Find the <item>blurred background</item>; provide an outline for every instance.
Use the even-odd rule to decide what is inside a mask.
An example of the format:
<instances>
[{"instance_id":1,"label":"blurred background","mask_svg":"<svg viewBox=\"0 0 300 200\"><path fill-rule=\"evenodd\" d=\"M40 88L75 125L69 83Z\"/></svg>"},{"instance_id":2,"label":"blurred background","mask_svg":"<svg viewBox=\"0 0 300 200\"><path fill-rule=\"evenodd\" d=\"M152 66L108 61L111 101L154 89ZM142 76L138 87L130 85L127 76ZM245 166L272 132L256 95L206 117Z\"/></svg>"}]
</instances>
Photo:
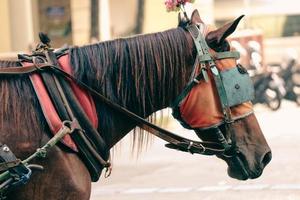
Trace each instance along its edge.
<instances>
[{"instance_id":1,"label":"blurred background","mask_svg":"<svg viewBox=\"0 0 300 200\"><path fill-rule=\"evenodd\" d=\"M253 80L257 98L254 101L256 113L266 137L273 151L273 159L259 179L242 182L230 179L226 172L226 164L216 158L185 154L163 148L165 143L157 139L153 140L152 145L137 158L135 153L131 151L130 135L123 140L114 151L114 170L111 178L102 180L93 185L92 199L119 199L203 199L279 199L300 200L300 158L299 154L300 150L300 71L299 67L300 43L300 2L296 0L196 0L194 4L186 6L189 14L194 8L198 9L203 21L218 27L243 14L247 15L241 22L237 30L230 38L231 46L241 52L240 63L249 70ZM1 22L0 41L0 59L15 59L18 52L30 52L38 42L38 35L40 31L48 33L55 49L65 45L83 45L116 38L166 30L177 26L177 12L167 12L163 0L15 0L0 0L0 18ZM178 123L170 117L164 116L163 126L187 136L193 134L180 127Z\"/></svg>"}]
</instances>

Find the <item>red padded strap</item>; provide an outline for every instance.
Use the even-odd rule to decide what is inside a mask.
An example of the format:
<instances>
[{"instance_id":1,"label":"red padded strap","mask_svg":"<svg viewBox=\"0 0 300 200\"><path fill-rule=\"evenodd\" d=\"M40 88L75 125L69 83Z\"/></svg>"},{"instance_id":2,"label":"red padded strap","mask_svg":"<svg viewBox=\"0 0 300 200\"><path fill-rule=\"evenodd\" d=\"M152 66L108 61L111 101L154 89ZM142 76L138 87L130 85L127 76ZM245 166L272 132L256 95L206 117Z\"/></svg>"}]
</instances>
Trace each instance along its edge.
<instances>
[{"instance_id":1,"label":"red padded strap","mask_svg":"<svg viewBox=\"0 0 300 200\"><path fill-rule=\"evenodd\" d=\"M30 79L33 85L34 89L36 93L42 109L42 111L45 117L50 129L53 134L56 134L58 131L62 126L62 122L50 98L43 82L39 74L34 73L30 75ZM76 145L71 138L70 135L66 135L63 139L63 143L70 148L75 151L78 152L77 146ZM32 63L24 62L22 63L23 67L25 67L31 65L32 65Z\"/></svg>"},{"instance_id":2,"label":"red padded strap","mask_svg":"<svg viewBox=\"0 0 300 200\"><path fill-rule=\"evenodd\" d=\"M98 116L97 116L95 104L91 96L91 95L81 88L75 83L72 81L70 81L70 85L75 95L82 107L85 112L93 125L97 130L98 126ZM63 70L68 73L72 75L72 69L69 60L69 55L67 54L58 59L58 61L62 69Z\"/></svg>"}]
</instances>

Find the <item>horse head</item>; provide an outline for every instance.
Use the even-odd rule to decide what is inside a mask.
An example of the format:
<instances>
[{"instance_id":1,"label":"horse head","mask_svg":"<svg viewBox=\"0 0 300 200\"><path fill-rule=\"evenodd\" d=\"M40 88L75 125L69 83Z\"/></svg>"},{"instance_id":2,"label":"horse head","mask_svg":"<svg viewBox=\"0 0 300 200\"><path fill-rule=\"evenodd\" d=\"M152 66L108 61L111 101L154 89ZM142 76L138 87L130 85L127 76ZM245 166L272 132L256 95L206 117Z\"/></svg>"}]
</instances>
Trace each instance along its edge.
<instances>
[{"instance_id":1,"label":"horse head","mask_svg":"<svg viewBox=\"0 0 300 200\"><path fill-rule=\"evenodd\" d=\"M237 105L232 105L227 111L222 107L218 93L216 80L214 73L204 71L208 77L207 82L202 78L196 86L185 96L178 101L177 109L179 117L187 127L194 130L200 139L207 142L223 142L230 153L217 156L225 161L228 165L228 173L230 177L242 180L257 178L262 174L264 168L271 160L272 154L253 111L251 102L241 102ZM230 43L225 39L234 32L242 16L218 29L213 29L204 23L201 19L197 10L195 10L192 15L190 20L182 19L179 14L179 25L185 29L190 30L187 27L193 26L198 28L200 34L202 34L207 46L210 55L215 58L213 64L208 60L205 65L211 69L215 67L222 71L228 72L234 66L238 66L244 74L248 72L236 63L236 59L230 48ZM187 36L193 41L197 35L192 38L193 30L192 31L186 31ZM201 72L201 67L200 64L193 70L196 74ZM191 43L195 53L200 50L196 48L196 41ZM229 120L223 116L229 113L231 116ZM222 57L217 55L224 55L224 51L228 55L233 56ZM231 77L232 81L236 81L237 77ZM234 88L239 89L240 85L236 84Z\"/></svg>"}]
</instances>

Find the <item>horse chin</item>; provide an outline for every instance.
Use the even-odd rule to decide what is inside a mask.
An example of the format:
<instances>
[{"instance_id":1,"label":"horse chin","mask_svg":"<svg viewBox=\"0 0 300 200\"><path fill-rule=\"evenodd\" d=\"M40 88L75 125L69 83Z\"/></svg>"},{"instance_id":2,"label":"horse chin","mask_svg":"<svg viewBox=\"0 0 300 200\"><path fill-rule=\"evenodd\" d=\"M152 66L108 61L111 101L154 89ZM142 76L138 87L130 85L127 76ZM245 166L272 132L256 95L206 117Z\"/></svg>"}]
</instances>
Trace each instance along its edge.
<instances>
[{"instance_id":1,"label":"horse chin","mask_svg":"<svg viewBox=\"0 0 300 200\"><path fill-rule=\"evenodd\" d=\"M239 156L234 156L234 157L226 159L228 166L227 172L230 177L235 179L242 180L246 180L250 178L248 167L247 167Z\"/></svg>"},{"instance_id":2,"label":"horse chin","mask_svg":"<svg viewBox=\"0 0 300 200\"><path fill-rule=\"evenodd\" d=\"M254 172L249 169L247 162L244 156L240 153L238 155L228 158L223 158L221 159L225 160L228 166L227 172L230 177L239 180L243 180L254 179L260 177L262 173L262 170L256 171Z\"/></svg>"}]
</instances>

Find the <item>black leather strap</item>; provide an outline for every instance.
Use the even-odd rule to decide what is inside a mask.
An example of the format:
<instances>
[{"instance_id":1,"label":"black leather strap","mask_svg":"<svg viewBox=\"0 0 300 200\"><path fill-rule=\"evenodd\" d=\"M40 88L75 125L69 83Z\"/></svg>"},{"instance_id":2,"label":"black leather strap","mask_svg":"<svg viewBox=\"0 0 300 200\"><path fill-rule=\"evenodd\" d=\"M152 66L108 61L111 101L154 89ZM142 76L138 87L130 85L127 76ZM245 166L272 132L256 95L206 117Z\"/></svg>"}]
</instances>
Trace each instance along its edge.
<instances>
[{"instance_id":1,"label":"black leather strap","mask_svg":"<svg viewBox=\"0 0 300 200\"><path fill-rule=\"evenodd\" d=\"M51 84L45 86L50 90L53 90L54 94L53 98L60 102L61 106L56 108L59 114L63 108L64 109L66 113L64 116L63 120L71 120L77 119L81 127L77 132L72 134L71 136L77 145L79 149L80 156L86 165L90 173L91 177L93 181L97 181L99 179L101 172L103 168L108 166L110 164L106 161L109 159L109 150L105 142L98 131L93 127L84 112L73 93L73 92L66 80L63 77L48 73L48 75L51 75L53 80L52 80ZM46 50L45 54L47 62L59 69L59 64L55 55L52 50Z\"/></svg>"},{"instance_id":2,"label":"black leather strap","mask_svg":"<svg viewBox=\"0 0 300 200\"><path fill-rule=\"evenodd\" d=\"M42 63L40 64L35 64L29 65L25 67L1 67L0 70L0 77L1 75L8 76L12 76L28 74L38 72L47 71L51 69L52 67L52 65Z\"/></svg>"},{"instance_id":3,"label":"black leather strap","mask_svg":"<svg viewBox=\"0 0 300 200\"><path fill-rule=\"evenodd\" d=\"M145 130L162 139L174 145L184 149L188 145L192 144L192 148L194 148L196 153L206 154L206 151L214 152L214 154L222 154L225 150L223 146L218 143L210 142L204 142L194 141L180 136L167 130L161 128L151 123L132 112L121 106L111 101L101 94L95 90L84 83L77 79L73 76L54 66L53 65L53 70L59 75L63 76L72 80L82 87L86 89L104 103L115 110L127 116L131 119L137 122L138 126Z\"/></svg>"}]
</instances>

